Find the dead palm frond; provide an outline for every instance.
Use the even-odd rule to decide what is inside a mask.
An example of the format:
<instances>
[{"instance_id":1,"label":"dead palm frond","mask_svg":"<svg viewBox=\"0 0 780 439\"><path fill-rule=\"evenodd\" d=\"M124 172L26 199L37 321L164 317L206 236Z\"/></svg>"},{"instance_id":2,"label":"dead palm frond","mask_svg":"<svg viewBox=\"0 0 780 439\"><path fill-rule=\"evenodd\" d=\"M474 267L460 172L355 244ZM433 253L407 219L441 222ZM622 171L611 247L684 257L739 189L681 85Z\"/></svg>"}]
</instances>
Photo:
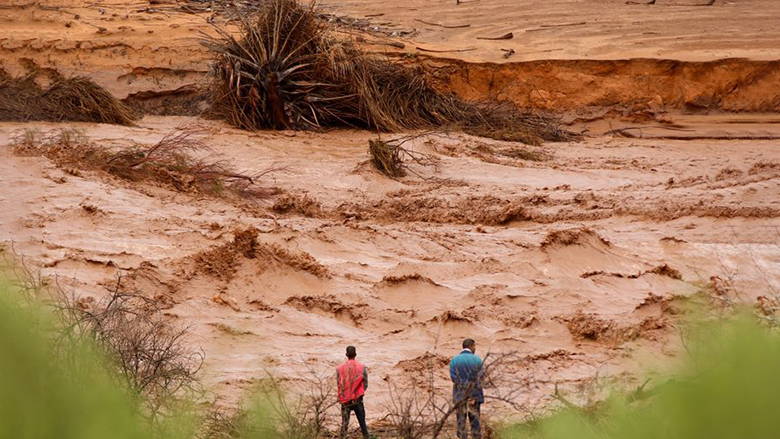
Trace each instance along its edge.
<instances>
[{"instance_id":1,"label":"dead palm frond","mask_svg":"<svg viewBox=\"0 0 780 439\"><path fill-rule=\"evenodd\" d=\"M305 7L292 0L269 0L255 14L240 16L234 22L238 27L238 36L224 28L217 28L217 37L204 37L204 43L215 55L213 70L215 81L215 109L234 125L246 129L318 129L326 127L347 126L387 131L443 127L456 127L478 135L534 143L569 139L570 135L546 118L522 114L508 104L475 104L464 102L452 94L440 93L430 85L422 71L394 63L385 58L366 53L350 41L335 38L325 24L317 18L312 6Z\"/></svg>"}]
</instances>

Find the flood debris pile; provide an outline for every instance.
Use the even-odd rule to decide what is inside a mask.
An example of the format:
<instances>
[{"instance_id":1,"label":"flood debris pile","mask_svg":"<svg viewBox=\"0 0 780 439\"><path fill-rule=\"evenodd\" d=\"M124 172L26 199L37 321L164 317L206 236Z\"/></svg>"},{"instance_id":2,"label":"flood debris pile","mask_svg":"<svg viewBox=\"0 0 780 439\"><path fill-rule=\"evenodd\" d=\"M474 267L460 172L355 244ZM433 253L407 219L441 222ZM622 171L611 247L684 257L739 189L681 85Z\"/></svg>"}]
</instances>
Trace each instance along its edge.
<instances>
[{"instance_id":1,"label":"flood debris pile","mask_svg":"<svg viewBox=\"0 0 780 439\"><path fill-rule=\"evenodd\" d=\"M0 69L0 121L48 121L59 122L66 121L107 123L125 125L132 125L135 115L132 110L123 104L102 87L85 77L74 77L68 78L52 72L49 86L44 88L35 79L39 77L37 69L32 69L25 76L13 77Z\"/></svg>"},{"instance_id":2,"label":"flood debris pile","mask_svg":"<svg viewBox=\"0 0 780 439\"><path fill-rule=\"evenodd\" d=\"M410 68L373 54L366 53L349 39L338 38L317 15L312 7L301 6L294 0L270 0L254 14L237 18L238 36L228 28L217 28L218 37L205 37L203 43L216 55L213 70L215 78L215 110L237 127L248 129L289 129L302 130L341 126L365 128L381 131L397 131L426 128L455 128L474 134L535 144L545 141L566 140L570 136L547 118L523 114L509 104L483 105L464 102L452 94L440 93L431 86L421 70Z\"/></svg>"},{"instance_id":3,"label":"flood debris pile","mask_svg":"<svg viewBox=\"0 0 780 439\"><path fill-rule=\"evenodd\" d=\"M130 147L112 148L94 143L81 132L70 129L64 129L57 132L41 133L29 130L16 134L13 143L13 153L19 156L45 156L70 175L81 175L81 171L101 171L124 180L138 182L147 182L182 192L219 196L236 195L248 198L268 197L274 191L259 184L261 177L272 169L253 175L244 174L235 170L226 162L213 155L203 155L210 149L188 130L176 130L166 135L157 143L150 145L134 144Z\"/></svg>"},{"instance_id":4,"label":"flood debris pile","mask_svg":"<svg viewBox=\"0 0 780 439\"><path fill-rule=\"evenodd\" d=\"M391 143L386 142L379 139L373 140L369 140L369 153L375 168L384 174L390 177L400 177L404 175L404 172L399 152L399 147Z\"/></svg>"},{"instance_id":5,"label":"flood debris pile","mask_svg":"<svg viewBox=\"0 0 780 439\"><path fill-rule=\"evenodd\" d=\"M371 158L371 162L376 170L389 177L394 178L403 177L409 172L423 178L423 176L411 168L410 165L414 164L424 167L436 167L436 159L430 155L418 152L403 146L404 144L421 136L422 135L412 135L390 140L383 140L380 138L368 140L369 147L368 151Z\"/></svg>"}]
</instances>

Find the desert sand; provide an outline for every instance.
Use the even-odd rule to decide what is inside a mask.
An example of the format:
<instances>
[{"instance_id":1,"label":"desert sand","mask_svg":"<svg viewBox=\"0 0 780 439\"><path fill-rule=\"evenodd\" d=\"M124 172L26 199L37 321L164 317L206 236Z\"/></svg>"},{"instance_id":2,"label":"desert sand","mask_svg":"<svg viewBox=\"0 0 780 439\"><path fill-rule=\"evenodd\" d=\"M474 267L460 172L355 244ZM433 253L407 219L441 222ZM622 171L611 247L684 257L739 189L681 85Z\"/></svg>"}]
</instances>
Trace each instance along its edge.
<instances>
[{"instance_id":1,"label":"desert sand","mask_svg":"<svg viewBox=\"0 0 780 439\"><path fill-rule=\"evenodd\" d=\"M321 4L324 13L370 20L378 30L341 29L400 59L415 58L444 86L470 98L490 95L498 71L509 84L508 96L520 105L551 111L583 138L533 147L455 134L425 134L408 145L437 159L434 167L413 166L415 173L396 181L379 174L367 161L367 142L377 134L354 130L250 133L199 116L209 57L197 38L219 14L183 12L184 3L50 1L27 4L14 0L0 7L0 57L4 71L18 75L28 62L66 74L87 75L116 96L151 110L133 127L83 123L0 122L0 240L47 275L84 295L100 297L120 273L137 289L165 303L170 319L192 327L191 343L206 353L202 380L229 405L237 402L245 389L269 370L292 381L309 372L328 373L342 360L344 346L353 343L372 374L368 417L377 421L393 384L418 379L432 354L437 365L436 385L447 388L447 358L458 352L463 337L477 338L479 353L515 351L524 356L513 369L528 385L517 401L529 407L545 407L556 385L581 396L599 375L637 386L648 369L663 368L678 353L676 304L694 295L737 292L750 304L780 289L780 129L778 124L780 61L780 4L772 0L718 1L712 6L688 6L700 0L634 5L612 0L429 2L328 1ZM238 204L88 172L69 173L42 157L14 157L10 144L25 129L48 131L74 127L104 146L151 144L181 126L198 126L202 140L236 168L250 174L276 168L261 180L275 195ZM273 258L238 258L236 269L221 270L201 264L202 255L232 242L237 232L256 227L259 242ZM473 51L431 54L414 48ZM479 39L513 32L512 40ZM404 43L403 50L386 45L387 40ZM516 82L537 75L538 84ZM516 52L505 60L501 48Z\"/></svg>"}]
</instances>

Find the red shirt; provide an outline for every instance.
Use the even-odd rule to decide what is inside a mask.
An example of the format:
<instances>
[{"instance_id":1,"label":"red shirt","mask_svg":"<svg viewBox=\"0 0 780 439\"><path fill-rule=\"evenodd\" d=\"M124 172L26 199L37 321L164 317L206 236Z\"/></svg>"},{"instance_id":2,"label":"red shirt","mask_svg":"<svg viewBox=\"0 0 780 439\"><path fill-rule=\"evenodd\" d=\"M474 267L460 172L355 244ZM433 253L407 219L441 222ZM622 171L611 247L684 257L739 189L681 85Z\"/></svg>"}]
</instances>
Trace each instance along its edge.
<instances>
[{"instance_id":1,"label":"red shirt","mask_svg":"<svg viewBox=\"0 0 780 439\"><path fill-rule=\"evenodd\" d=\"M365 394L364 377L364 365L353 359L348 360L337 368L338 389L339 403L346 404L357 399Z\"/></svg>"}]
</instances>

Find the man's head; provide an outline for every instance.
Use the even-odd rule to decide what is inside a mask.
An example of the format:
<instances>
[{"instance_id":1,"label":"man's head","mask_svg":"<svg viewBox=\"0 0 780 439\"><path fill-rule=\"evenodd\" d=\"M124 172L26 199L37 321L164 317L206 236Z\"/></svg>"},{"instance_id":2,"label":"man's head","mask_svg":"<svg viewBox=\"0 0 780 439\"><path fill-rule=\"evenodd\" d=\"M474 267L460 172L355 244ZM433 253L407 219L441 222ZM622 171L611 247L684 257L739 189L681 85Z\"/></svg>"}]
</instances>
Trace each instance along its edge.
<instances>
[{"instance_id":1,"label":"man's head","mask_svg":"<svg viewBox=\"0 0 780 439\"><path fill-rule=\"evenodd\" d=\"M463 349L468 349L473 353L475 353L476 349L476 341L470 338L466 338L463 342L462 345Z\"/></svg>"},{"instance_id":2,"label":"man's head","mask_svg":"<svg viewBox=\"0 0 780 439\"><path fill-rule=\"evenodd\" d=\"M356 356L356 348L353 346L348 346L346 349L346 355L348 359L354 359Z\"/></svg>"}]
</instances>

